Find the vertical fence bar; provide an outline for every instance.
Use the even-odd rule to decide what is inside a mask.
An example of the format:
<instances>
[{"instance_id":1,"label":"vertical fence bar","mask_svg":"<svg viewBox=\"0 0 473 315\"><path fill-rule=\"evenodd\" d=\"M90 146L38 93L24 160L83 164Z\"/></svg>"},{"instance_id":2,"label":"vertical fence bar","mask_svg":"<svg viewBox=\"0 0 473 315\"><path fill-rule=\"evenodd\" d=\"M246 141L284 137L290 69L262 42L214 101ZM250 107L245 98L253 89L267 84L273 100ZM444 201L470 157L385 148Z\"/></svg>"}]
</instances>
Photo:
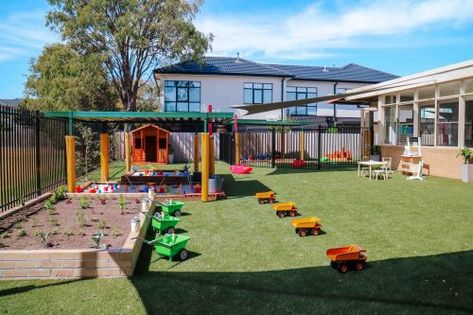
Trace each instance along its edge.
<instances>
[{"instance_id":1,"label":"vertical fence bar","mask_svg":"<svg viewBox=\"0 0 473 315\"><path fill-rule=\"evenodd\" d=\"M40 112L36 110L35 117L35 157L36 165L35 163L36 173L36 192L37 196L41 196L41 168L40 147Z\"/></svg>"},{"instance_id":2,"label":"vertical fence bar","mask_svg":"<svg viewBox=\"0 0 473 315\"><path fill-rule=\"evenodd\" d=\"M272 128L271 136L272 146L271 163L271 167L273 168L275 167L276 145L276 141L275 128Z\"/></svg>"}]
</instances>

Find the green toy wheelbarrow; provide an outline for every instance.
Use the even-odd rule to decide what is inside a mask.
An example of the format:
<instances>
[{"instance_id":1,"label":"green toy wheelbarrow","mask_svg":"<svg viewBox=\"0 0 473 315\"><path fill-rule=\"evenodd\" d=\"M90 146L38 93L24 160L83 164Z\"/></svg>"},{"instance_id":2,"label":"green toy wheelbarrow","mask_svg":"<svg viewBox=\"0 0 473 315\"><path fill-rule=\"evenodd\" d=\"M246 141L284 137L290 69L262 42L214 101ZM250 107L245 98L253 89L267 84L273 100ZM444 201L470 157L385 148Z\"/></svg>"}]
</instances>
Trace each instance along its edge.
<instances>
[{"instance_id":1,"label":"green toy wheelbarrow","mask_svg":"<svg viewBox=\"0 0 473 315\"><path fill-rule=\"evenodd\" d=\"M169 215L177 217L180 217L182 213L182 210L181 210L184 205L184 203L180 201L177 201L169 200L162 203L158 203L159 206L161 206L162 212Z\"/></svg>"},{"instance_id":2,"label":"green toy wheelbarrow","mask_svg":"<svg viewBox=\"0 0 473 315\"><path fill-rule=\"evenodd\" d=\"M170 234L166 234L166 235L158 237L154 240L151 241L143 240L148 244L153 246L157 254L161 257L168 257L171 262L173 257L178 257L182 262L188 258L188 251L185 249L190 239L190 237L186 235Z\"/></svg>"},{"instance_id":3,"label":"green toy wheelbarrow","mask_svg":"<svg viewBox=\"0 0 473 315\"><path fill-rule=\"evenodd\" d=\"M153 229L155 232L159 232L161 234L174 234L176 225L180 222L180 219L176 217L171 216L165 213L161 214L157 213L152 217L152 221L151 221Z\"/></svg>"}]
</instances>

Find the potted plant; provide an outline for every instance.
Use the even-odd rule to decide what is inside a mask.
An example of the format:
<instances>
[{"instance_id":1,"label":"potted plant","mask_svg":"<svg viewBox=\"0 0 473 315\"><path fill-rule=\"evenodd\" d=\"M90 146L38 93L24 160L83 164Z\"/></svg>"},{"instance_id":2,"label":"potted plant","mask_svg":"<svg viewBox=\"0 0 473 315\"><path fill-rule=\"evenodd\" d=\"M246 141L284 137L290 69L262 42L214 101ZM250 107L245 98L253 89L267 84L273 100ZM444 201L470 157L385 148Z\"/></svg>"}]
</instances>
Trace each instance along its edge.
<instances>
[{"instance_id":1,"label":"potted plant","mask_svg":"<svg viewBox=\"0 0 473 315\"><path fill-rule=\"evenodd\" d=\"M371 149L371 152L370 159L374 161L380 161L380 159L381 149L379 145L373 145Z\"/></svg>"},{"instance_id":2,"label":"potted plant","mask_svg":"<svg viewBox=\"0 0 473 315\"><path fill-rule=\"evenodd\" d=\"M171 164L173 163L174 157L174 151L171 145L169 145L168 150L168 163Z\"/></svg>"},{"instance_id":3,"label":"potted plant","mask_svg":"<svg viewBox=\"0 0 473 315\"><path fill-rule=\"evenodd\" d=\"M461 166L461 178L463 182L467 183L473 181L473 164L470 163L473 161L473 149L467 148L465 147L461 149L461 150L457 155L457 157L460 156L463 158L464 162Z\"/></svg>"}]
</instances>

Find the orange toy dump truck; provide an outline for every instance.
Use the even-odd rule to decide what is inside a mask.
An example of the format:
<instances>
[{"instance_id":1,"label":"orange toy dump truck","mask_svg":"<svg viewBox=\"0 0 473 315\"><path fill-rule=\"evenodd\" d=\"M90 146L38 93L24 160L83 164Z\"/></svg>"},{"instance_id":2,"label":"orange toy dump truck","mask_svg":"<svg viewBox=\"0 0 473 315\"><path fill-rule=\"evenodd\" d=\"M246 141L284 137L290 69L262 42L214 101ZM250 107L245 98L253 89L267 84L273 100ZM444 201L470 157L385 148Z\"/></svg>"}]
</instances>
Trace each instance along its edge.
<instances>
[{"instance_id":1,"label":"orange toy dump truck","mask_svg":"<svg viewBox=\"0 0 473 315\"><path fill-rule=\"evenodd\" d=\"M298 212L298 208L297 208L295 203L293 202L283 202L285 203L280 203L273 205L273 210L276 211L276 215L280 218L284 218L285 216L289 216L294 217Z\"/></svg>"},{"instance_id":2,"label":"orange toy dump truck","mask_svg":"<svg viewBox=\"0 0 473 315\"><path fill-rule=\"evenodd\" d=\"M294 227L296 232L300 237L304 237L310 234L314 235L318 235L322 227L321 222L320 224L321 219L317 217L309 217L307 218L295 219L291 221L291 223Z\"/></svg>"},{"instance_id":3,"label":"orange toy dump truck","mask_svg":"<svg viewBox=\"0 0 473 315\"><path fill-rule=\"evenodd\" d=\"M354 244L343 247L337 248L332 248L327 250L326 255L331 261L331 267L338 270L341 273L345 273L348 269L348 267L353 267L359 271L364 269L366 263L367 257L363 254L367 251L362 247Z\"/></svg>"},{"instance_id":4,"label":"orange toy dump truck","mask_svg":"<svg viewBox=\"0 0 473 315\"><path fill-rule=\"evenodd\" d=\"M266 202L272 203L276 201L275 194L273 191L268 191L266 192L259 192L255 194L256 198L258 199L258 203L261 204L268 203Z\"/></svg>"}]
</instances>

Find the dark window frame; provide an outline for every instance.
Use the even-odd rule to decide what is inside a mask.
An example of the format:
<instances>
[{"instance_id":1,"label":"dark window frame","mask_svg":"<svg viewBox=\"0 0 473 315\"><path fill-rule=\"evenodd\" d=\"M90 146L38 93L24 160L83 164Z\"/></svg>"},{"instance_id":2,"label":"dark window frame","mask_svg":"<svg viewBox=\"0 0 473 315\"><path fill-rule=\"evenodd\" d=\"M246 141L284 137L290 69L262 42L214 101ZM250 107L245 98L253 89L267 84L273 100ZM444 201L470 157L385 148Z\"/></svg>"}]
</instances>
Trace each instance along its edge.
<instances>
[{"instance_id":1,"label":"dark window frame","mask_svg":"<svg viewBox=\"0 0 473 315\"><path fill-rule=\"evenodd\" d=\"M310 98L318 96L318 87L307 87L287 86L286 93L286 97L288 100L290 94L295 96L294 100L307 99L309 94L316 94ZM318 102L309 104L292 107L287 110L287 114L291 116L317 116L318 108ZM310 108L315 108L315 114L310 114L308 110ZM308 90L310 89L315 89L315 92ZM299 98L299 95L303 95L303 97ZM296 113L291 113L294 109ZM291 90L294 89L294 91Z\"/></svg>"},{"instance_id":2,"label":"dark window frame","mask_svg":"<svg viewBox=\"0 0 473 315\"><path fill-rule=\"evenodd\" d=\"M164 112L201 112L201 81L179 80L164 80ZM190 89L197 89L199 101L198 102L190 100ZM174 100L168 101L166 99L166 90L170 88L174 89L173 93L174 95ZM179 91L185 90L184 96L187 98L184 100L179 100ZM178 110L178 104L187 104L187 110ZM200 107L198 111L191 110L191 105Z\"/></svg>"},{"instance_id":3,"label":"dark window frame","mask_svg":"<svg viewBox=\"0 0 473 315\"><path fill-rule=\"evenodd\" d=\"M271 83L248 82L247 82L243 82L243 104L257 104L272 103L273 101L273 84ZM245 92L247 91L252 91L250 92L252 96L252 98L251 96L252 102L251 103L245 102ZM261 98L262 102L255 102L255 91L261 92ZM270 100L265 100L265 95L264 91L270 91ZM251 84L251 88L246 88L248 87L244 86L248 84ZM261 85L261 88L255 88L255 84L257 85ZM265 85L269 85L272 87L270 88L265 88Z\"/></svg>"}]
</instances>

